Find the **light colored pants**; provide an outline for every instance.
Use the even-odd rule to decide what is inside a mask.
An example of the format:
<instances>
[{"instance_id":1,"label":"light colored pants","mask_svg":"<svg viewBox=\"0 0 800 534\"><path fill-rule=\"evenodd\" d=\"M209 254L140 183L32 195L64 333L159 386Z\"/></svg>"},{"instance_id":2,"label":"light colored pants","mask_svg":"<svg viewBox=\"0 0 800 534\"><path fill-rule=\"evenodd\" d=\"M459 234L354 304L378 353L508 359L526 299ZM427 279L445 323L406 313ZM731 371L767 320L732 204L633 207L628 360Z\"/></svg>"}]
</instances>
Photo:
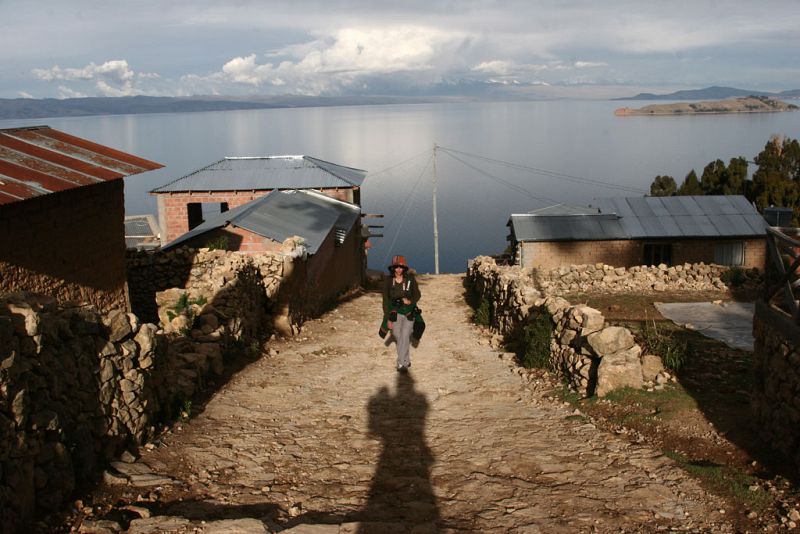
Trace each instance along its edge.
<instances>
[{"instance_id":1,"label":"light colored pants","mask_svg":"<svg viewBox=\"0 0 800 534\"><path fill-rule=\"evenodd\" d=\"M407 319L404 315L398 314L397 319L393 324L392 334L395 339L397 352L397 367L401 366L406 367L410 366L410 357L409 353L413 328L413 321Z\"/></svg>"}]
</instances>

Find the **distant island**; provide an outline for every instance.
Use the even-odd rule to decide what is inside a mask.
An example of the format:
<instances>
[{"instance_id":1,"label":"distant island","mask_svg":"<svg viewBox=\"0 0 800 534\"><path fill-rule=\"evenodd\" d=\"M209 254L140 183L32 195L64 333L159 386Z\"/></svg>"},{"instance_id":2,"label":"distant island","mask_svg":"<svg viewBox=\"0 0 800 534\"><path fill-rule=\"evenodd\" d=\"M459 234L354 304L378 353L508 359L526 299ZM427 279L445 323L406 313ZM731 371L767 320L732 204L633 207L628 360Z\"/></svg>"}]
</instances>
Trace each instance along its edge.
<instances>
[{"instance_id":1,"label":"distant island","mask_svg":"<svg viewBox=\"0 0 800 534\"><path fill-rule=\"evenodd\" d=\"M786 103L779 100L764 96L756 96L752 95L747 97L731 99L685 103L655 104L636 109L625 107L615 110L615 116L638 116L707 114L775 112L794 111L800 108L795 105Z\"/></svg>"},{"instance_id":2,"label":"distant island","mask_svg":"<svg viewBox=\"0 0 800 534\"><path fill-rule=\"evenodd\" d=\"M769 92L749 90L722 86L713 86L702 89L688 90L682 90L666 94L640 93L631 97L615 98L614 101L625 100L687 100L724 99L741 97L762 96L775 98L792 99L800 98L800 89L796 89L779 92Z\"/></svg>"}]
</instances>

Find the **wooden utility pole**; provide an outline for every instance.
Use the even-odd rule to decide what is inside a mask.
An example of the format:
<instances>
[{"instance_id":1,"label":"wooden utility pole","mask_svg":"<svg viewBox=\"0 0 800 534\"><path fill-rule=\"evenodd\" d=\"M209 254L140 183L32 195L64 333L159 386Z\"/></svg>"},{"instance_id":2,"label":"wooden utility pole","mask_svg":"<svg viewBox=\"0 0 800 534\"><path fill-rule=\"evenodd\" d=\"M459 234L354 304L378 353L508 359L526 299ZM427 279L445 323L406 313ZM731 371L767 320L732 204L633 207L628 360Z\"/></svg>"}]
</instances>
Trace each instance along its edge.
<instances>
[{"instance_id":1,"label":"wooden utility pole","mask_svg":"<svg viewBox=\"0 0 800 534\"><path fill-rule=\"evenodd\" d=\"M437 179L436 158L437 146L434 142L433 149L433 220L434 242L434 252L435 274L439 275L439 251L438 228L437 201Z\"/></svg>"}]
</instances>

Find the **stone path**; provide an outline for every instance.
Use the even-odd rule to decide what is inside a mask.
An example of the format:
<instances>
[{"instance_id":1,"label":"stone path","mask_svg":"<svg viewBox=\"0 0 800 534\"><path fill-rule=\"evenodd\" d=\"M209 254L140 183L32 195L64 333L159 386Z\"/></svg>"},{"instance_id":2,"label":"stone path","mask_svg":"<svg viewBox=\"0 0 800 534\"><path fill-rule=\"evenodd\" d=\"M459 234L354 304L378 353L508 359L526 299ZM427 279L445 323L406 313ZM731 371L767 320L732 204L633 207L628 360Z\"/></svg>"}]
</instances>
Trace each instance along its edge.
<instances>
[{"instance_id":1,"label":"stone path","mask_svg":"<svg viewBox=\"0 0 800 534\"><path fill-rule=\"evenodd\" d=\"M542 392L531 378L489 347L469 321L459 275L421 276L422 306L429 330L412 356L412 371L406 376L394 370L394 345L387 347L377 334L381 311L379 294L368 294L343 305L321 319L307 323L298 339L274 344L279 354L261 359L236 375L207 405L204 411L138 460L159 477L176 481L155 492L154 517L132 521L130 532L265 532L286 529L292 533L385 532L488 532L539 533L688 531L693 532L731 532L721 502L704 492L661 453L599 430Z\"/></svg>"}]
</instances>

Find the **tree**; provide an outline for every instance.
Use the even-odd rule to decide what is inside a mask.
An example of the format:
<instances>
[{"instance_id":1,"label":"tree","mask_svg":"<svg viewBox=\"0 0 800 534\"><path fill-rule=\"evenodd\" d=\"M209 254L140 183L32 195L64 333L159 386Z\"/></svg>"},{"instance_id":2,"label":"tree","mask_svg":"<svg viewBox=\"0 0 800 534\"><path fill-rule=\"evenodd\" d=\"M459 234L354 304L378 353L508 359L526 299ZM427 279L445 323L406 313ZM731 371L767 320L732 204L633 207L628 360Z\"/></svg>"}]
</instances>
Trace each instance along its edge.
<instances>
[{"instance_id":1,"label":"tree","mask_svg":"<svg viewBox=\"0 0 800 534\"><path fill-rule=\"evenodd\" d=\"M738 195L745 194L745 186L747 181L748 163L746 159L742 157L737 157L730 160L726 170L725 179L722 184L721 193L727 195Z\"/></svg>"},{"instance_id":2,"label":"tree","mask_svg":"<svg viewBox=\"0 0 800 534\"><path fill-rule=\"evenodd\" d=\"M703 195L703 191L701 187L700 183L694 170L691 170L685 178L682 184L678 190L677 194L681 196L696 195Z\"/></svg>"},{"instance_id":3,"label":"tree","mask_svg":"<svg viewBox=\"0 0 800 534\"><path fill-rule=\"evenodd\" d=\"M758 167L753 176L753 183L749 196L761 211L764 207L775 206L795 208L795 213L800 206L800 144L797 140L776 136L772 136L762 151L754 160Z\"/></svg>"},{"instance_id":4,"label":"tree","mask_svg":"<svg viewBox=\"0 0 800 534\"><path fill-rule=\"evenodd\" d=\"M700 186L704 194L709 195L721 194L721 183L726 170L724 162L718 159L706 165L701 176L700 182Z\"/></svg>"},{"instance_id":5,"label":"tree","mask_svg":"<svg viewBox=\"0 0 800 534\"><path fill-rule=\"evenodd\" d=\"M744 193L744 187L747 176L748 163L742 156L737 158L732 158L727 166L719 159L706 165L703 171L700 181L700 185L705 195L736 195Z\"/></svg>"},{"instance_id":6,"label":"tree","mask_svg":"<svg viewBox=\"0 0 800 534\"><path fill-rule=\"evenodd\" d=\"M677 185L673 177L666 175L658 175L654 180L650 187L650 196L672 196L676 194L677 190Z\"/></svg>"}]
</instances>

